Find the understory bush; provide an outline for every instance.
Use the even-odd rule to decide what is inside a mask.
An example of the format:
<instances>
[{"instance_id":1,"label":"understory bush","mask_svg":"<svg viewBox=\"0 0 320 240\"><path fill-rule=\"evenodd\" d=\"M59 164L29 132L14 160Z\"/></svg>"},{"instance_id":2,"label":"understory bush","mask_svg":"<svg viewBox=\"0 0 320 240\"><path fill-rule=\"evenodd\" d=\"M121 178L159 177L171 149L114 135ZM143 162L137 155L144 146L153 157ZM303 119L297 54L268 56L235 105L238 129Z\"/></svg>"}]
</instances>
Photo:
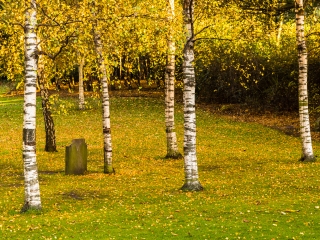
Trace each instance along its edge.
<instances>
[{"instance_id":1,"label":"understory bush","mask_svg":"<svg viewBox=\"0 0 320 240\"><path fill-rule=\"evenodd\" d=\"M298 59L295 41L295 35L294 24L284 29L281 40L279 44L273 39L269 38L250 40L239 39L239 41L231 41L217 40L199 43L196 47L196 62L195 62L197 82L197 96L200 101L219 103L245 103L256 106L272 108L278 110L293 110L298 108ZM314 108L320 105L320 88L319 83L320 69L319 52L315 50L310 52L308 57L309 67L308 77L309 97L310 105ZM315 41L310 38L307 43L311 47Z\"/></svg>"}]
</instances>

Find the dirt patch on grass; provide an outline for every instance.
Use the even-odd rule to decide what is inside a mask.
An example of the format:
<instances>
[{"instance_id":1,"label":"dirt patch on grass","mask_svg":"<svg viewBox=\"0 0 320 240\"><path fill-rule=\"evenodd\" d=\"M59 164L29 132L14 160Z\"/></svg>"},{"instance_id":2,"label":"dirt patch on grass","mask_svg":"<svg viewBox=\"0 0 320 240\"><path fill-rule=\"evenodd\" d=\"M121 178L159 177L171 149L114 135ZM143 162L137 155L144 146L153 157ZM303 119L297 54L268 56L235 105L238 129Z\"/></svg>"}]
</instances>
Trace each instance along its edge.
<instances>
[{"instance_id":1,"label":"dirt patch on grass","mask_svg":"<svg viewBox=\"0 0 320 240\"><path fill-rule=\"evenodd\" d=\"M62 198L67 198L77 200L94 199L96 198L101 199L105 199L111 196L109 196L105 194L101 194L101 192L99 191L92 191L81 189L76 189L78 190L73 190L60 194L64 197Z\"/></svg>"},{"instance_id":2,"label":"dirt patch on grass","mask_svg":"<svg viewBox=\"0 0 320 240\"><path fill-rule=\"evenodd\" d=\"M48 175L56 175L54 174L64 173L64 171L38 171L39 174Z\"/></svg>"}]
</instances>

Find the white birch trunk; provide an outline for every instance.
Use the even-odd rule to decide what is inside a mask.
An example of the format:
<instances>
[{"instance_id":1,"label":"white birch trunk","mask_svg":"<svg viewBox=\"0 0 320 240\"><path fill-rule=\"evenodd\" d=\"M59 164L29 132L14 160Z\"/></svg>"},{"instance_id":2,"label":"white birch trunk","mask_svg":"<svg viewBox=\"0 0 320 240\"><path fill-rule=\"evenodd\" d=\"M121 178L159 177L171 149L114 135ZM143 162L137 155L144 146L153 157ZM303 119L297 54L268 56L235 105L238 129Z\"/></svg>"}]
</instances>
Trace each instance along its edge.
<instances>
[{"instance_id":1,"label":"white birch trunk","mask_svg":"<svg viewBox=\"0 0 320 240\"><path fill-rule=\"evenodd\" d=\"M169 16L168 18L170 26L170 31L168 39L168 47L167 64L165 74L165 120L167 140L167 153L166 158L172 158L177 159L182 157L178 150L177 143L177 139L175 130L174 111L174 94L175 88L174 90L175 76L175 43L173 39L173 30L172 26L174 17L175 15L174 0L169 0Z\"/></svg>"},{"instance_id":2,"label":"white birch trunk","mask_svg":"<svg viewBox=\"0 0 320 240\"><path fill-rule=\"evenodd\" d=\"M23 134L23 150L24 172L24 183L25 194L24 205L21 211L26 211L29 209L41 209L40 191L38 177L38 171L36 157L36 95L37 73L37 43L36 26L37 22L36 11L36 0L30 0L29 6L26 11L25 16L25 76L24 99L24 111Z\"/></svg>"},{"instance_id":3,"label":"white birch trunk","mask_svg":"<svg viewBox=\"0 0 320 240\"><path fill-rule=\"evenodd\" d=\"M298 82L299 80L299 107L300 129L300 133L302 144L302 154L301 161L315 161L315 158L313 154L312 141L311 136L309 116L308 109L308 92L307 87L308 59L307 50L304 33L304 11L303 0L296 0L295 4L296 18L296 35L298 55L299 71Z\"/></svg>"},{"instance_id":4,"label":"white birch trunk","mask_svg":"<svg viewBox=\"0 0 320 240\"><path fill-rule=\"evenodd\" d=\"M83 72L84 62L84 58L80 56L81 57L78 68L79 74L79 108L80 110L84 110L85 108L84 90L83 83Z\"/></svg>"},{"instance_id":5,"label":"white birch trunk","mask_svg":"<svg viewBox=\"0 0 320 240\"><path fill-rule=\"evenodd\" d=\"M280 45L281 37L283 25L284 16L282 13L280 16L280 21L277 33L276 44L279 48Z\"/></svg>"},{"instance_id":6,"label":"white birch trunk","mask_svg":"<svg viewBox=\"0 0 320 240\"><path fill-rule=\"evenodd\" d=\"M95 48L96 52L98 56L98 61L101 81L102 91L102 96L103 118L103 125L104 147L104 173L114 173L114 169L112 165L112 146L111 137L110 114L110 109L109 105L110 105L108 89L108 82L106 68L104 60L103 51L103 46L100 33L96 28L97 24L96 22L94 27L93 25L93 33Z\"/></svg>"},{"instance_id":7,"label":"white birch trunk","mask_svg":"<svg viewBox=\"0 0 320 240\"><path fill-rule=\"evenodd\" d=\"M195 100L195 73L193 63L194 59L193 24L193 8L194 10L193 0L184 0L184 18L186 29L187 34L186 39L186 43L184 48L183 75L184 87L183 91L184 103L184 156L185 182L181 190L192 191L199 191L203 189L199 181L198 172L197 158L196 151L196 123Z\"/></svg>"}]
</instances>

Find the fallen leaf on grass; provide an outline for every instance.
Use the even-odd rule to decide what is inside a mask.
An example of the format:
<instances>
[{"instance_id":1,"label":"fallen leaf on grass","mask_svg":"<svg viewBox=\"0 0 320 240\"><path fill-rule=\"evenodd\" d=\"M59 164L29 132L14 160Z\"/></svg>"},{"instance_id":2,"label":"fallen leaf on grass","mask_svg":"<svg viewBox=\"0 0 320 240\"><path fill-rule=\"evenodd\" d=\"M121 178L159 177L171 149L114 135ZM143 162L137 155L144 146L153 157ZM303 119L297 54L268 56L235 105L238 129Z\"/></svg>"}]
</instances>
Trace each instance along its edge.
<instances>
[{"instance_id":1,"label":"fallen leaf on grass","mask_svg":"<svg viewBox=\"0 0 320 240\"><path fill-rule=\"evenodd\" d=\"M287 213L301 212L299 211L301 210L297 210L287 209L282 212Z\"/></svg>"}]
</instances>

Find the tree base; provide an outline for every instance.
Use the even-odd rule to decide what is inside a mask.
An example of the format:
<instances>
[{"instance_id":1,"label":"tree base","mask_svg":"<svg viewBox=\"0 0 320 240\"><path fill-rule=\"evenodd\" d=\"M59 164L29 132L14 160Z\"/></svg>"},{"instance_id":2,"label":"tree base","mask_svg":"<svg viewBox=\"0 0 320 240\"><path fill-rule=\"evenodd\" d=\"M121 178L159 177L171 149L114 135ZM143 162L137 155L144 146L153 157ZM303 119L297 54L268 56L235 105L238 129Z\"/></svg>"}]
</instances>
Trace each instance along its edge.
<instances>
[{"instance_id":1,"label":"tree base","mask_svg":"<svg viewBox=\"0 0 320 240\"><path fill-rule=\"evenodd\" d=\"M306 156L302 156L299 160L301 162L307 163L310 162L315 162L316 161L316 157L315 156L311 156L307 157Z\"/></svg>"},{"instance_id":2,"label":"tree base","mask_svg":"<svg viewBox=\"0 0 320 240\"><path fill-rule=\"evenodd\" d=\"M111 166L105 166L104 169L104 173L107 174L115 174L115 169Z\"/></svg>"},{"instance_id":3,"label":"tree base","mask_svg":"<svg viewBox=\"0 0 320 240\"><path fill-rule=\"evenodd\" d=\"M20 212L23 213L29 211L41 211L41 205L35 206L30 206L30 205L27 201L22 208Z\"/></svg>"},{"instance_id":4,"label":"tree base","mask_svg":"<svg viewBox=\"0 0 320 240\"><path fill-rule=\"evenodd\" d=\"M191 182L186 182L181 188L181 190L186 191L202 191L204 189L200 183L199 181L191 181L193 182L189 181Z\"/></svg>"},{"instance_id":5,"label":"tree base","mask_svg":"<svg viewBox=\"0 0 320 240\"><path fill-rule=\"evenodd\" d=\"M56 148L56 146L49 146L51 147L46 146L45 149L46 152L58 152Z\"/></svg>"},{"instance_id":6,"label":"tree base","mask_svg":"<svg viewBox=\"0 0 320 240\"><path fill-rule=\"evenodd\" d=\"M166 153L168 154L164 157L167 159L182 159L183 157L183 155L181 153L177 152L169 152L171 153Z\"/></svg>"}]
</instances>

